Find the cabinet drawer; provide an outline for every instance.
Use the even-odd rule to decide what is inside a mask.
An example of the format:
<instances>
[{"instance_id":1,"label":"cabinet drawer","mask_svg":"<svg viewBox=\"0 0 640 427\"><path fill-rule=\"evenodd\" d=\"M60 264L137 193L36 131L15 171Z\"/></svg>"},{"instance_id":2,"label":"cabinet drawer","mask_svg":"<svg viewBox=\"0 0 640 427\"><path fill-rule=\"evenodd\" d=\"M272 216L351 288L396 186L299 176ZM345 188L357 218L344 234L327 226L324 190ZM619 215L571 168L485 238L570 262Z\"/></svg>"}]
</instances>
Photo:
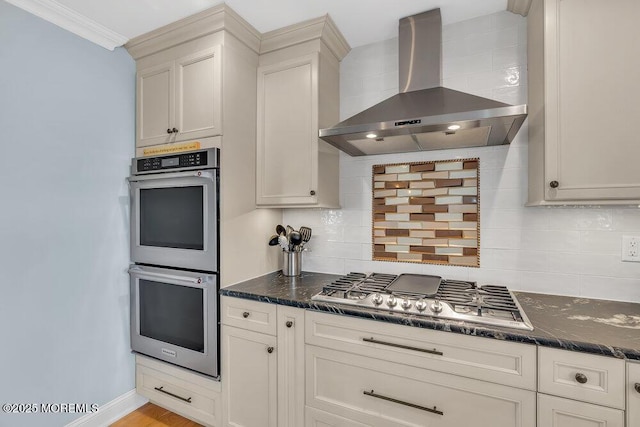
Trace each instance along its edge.
<instances>
[{"instance_id":1,"label":"cabinet drawer","mask_svg":"<svg viewBox=\"0 0 640 427\"><path fill-rule=\"evenodd\" d=\"M314 346L306 346L306 404L317 409L375 427L407 426L438 427L458 427L467 425L472 421L474 426L499 427L535 427L536 396L534 392L457 376Z\"/></svg>"},{"instance_id":2,"label":"cabinet drawer","mask_svg":"<svg viewBox=\"0 0 640 427\"><path fill-rule=\"evenodd\" d=\"M276 336L276 316L277 306L273 304L269 304L245 299L221 296L221 323L226 325L233 326L258 332Z\"/></svg>"},{"instance_id":3,"label":"cabinet drawer","mask_svg":"<svg viewBox=\"0 0 640 427\"><path fill-rule=\"evenodd\" d=\"M221 388L220 383L177 367L142 356L136 354L136 391L158 405L162 407L201 423L211 426L221 426Z\"/></svg>"},{"instance_id":4,"label":"cabinet drawer","mask_svg":"<svg viewBox=\"0 0 640 427\"><path fill-rule=\"evenodd\" d=\"M576 352L540 347L539 352L539 392L544 393L621 409L625 409L625 364L624 360Z\"/></svg>"},{"instance_id":5,"label":"cabinet drawer","mask_svg":"<svg viewBox=\"0 0 640 427\"><path fill-rule=\"evenodd\" d=\"M306 343L368 356L390 361L458 375L536 391L536 347L532 345L512 343L497 340L429 330L316 312L308 312L306 318Z\"/></svg>"},{"instance_id":6,"label":"cabinet drawer","mask_svg":"<svg viewBox=\"0 0 640 427\"><path fill-rule=\"evenodd\" d=\"M624 427L624 412L620 410L558 397L538 394L538 427ZM633 424L628 424L628 427L633 427Z\"/></svg>"}]
</instances>

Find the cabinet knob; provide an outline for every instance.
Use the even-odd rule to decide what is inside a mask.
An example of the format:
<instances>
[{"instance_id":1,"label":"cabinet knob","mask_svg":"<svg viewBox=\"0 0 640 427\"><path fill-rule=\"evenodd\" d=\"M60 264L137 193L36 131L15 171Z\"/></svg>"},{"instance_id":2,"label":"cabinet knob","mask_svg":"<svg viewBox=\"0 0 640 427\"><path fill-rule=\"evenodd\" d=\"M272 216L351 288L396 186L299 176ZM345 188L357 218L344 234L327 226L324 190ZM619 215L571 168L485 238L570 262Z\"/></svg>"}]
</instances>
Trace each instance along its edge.
<instances>
[{"instance_id":1,"label":"cabinet knob","mask_svg":"<svg viewBox=\"0 0 640 427\"><path fill-rule=\"evenodd\" d=\"M559 182L555 180L549 183L549 186L552 188L557 188L559 186Z\"/></svg>"},{"instance_id":2,"label":"cabinet knob","mask_svg":"<svg viewBox=\"0 0 640 427\"><path fill-rule=\"evenodd\" d=\"M575 379L578 383L583 384L587 383L588 379L587 376L582 373L576 373L575 378Z\"/></svg>"},{"instance_id":3,"label":"cabinet knob","mask_svg":"<svg viewBox=\"0 0 640 427\"><path fill-rule=\"evenodd\" d=\"M272 346L268 347L267 346L267 351L269 354L273 353L274 349L274 347L270 347Z\"/></svg>"},{"instance_id":4,"label":"cabinet knob","mask_svg":"<svg viewBox=\"0 0 640 427\"><path fill-rule=\"evenodd\" d=\"M311 189L310 194L312 196L316 195L316 193L313 189L312 191Z\"/></svg>"},{"instance_id":5,"label":"cabinet knob","mask_svg":"<svg viewBox=\"0 0 640 427\"><path fill-rule=\"evenodd\" d=\"M250 313L245 311L245 312L242 313L243 318L248 318L250 315Z\"/></svg>"},{"instance_id":6,"label":"cabinet knob","mask_svg":"<svg viewBox=\"0 0 640 427\"><path fill-rule=\"evenodd\" d=\"M640 383L635 383L634 388L636 392L640 393Z\"/></svg>"},{"instance_id":7,"label":"cabinet knob","mask_svg":"<svg viewBox=\"0 0 640 427\"><path fill-rule=\"evenodd\" d=\"M180 131L178 129L174 127L172 130L173 133L177 133Z\"/></svg>"},{"instance_id":8,"label":"cabinet knob","mask_svg":"<svg viewBox=\"0 0 640 427\"><path fill-rule=\"evenodd\" d=\"M173 133L172 132L172 131L169 127L167 130L168 135L169 134Z\"/></svg>"},{"instance_id":9,"label":"cabinet knob","mask_svg":"<svg viewBox=\"0 0 640 427\"><path fill-rule=\"evenodd\" d=\"M293 322L291 321L287 321L285 324L287 328L291 328L293 326Z\"/></svg>"}]
</instances>

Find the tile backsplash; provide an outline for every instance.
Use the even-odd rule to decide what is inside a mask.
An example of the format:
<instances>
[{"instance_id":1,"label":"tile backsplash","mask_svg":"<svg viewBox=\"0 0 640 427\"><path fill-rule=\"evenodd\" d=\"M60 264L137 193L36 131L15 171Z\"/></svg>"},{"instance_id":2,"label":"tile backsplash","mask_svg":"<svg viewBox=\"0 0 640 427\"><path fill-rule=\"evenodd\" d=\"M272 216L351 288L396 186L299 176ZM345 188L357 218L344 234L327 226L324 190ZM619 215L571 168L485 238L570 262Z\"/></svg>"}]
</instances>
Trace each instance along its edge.
<instances>
[{"instance_id":1,"label":"tile backsplash","mask_svg":"<svg viewBox=\"0 0 640 427\"><path fill-rule=\"evenodd\" d=\"M340 153L340 194L342 210L302 209L284 210L284 222L293 226L307 225L313 227L313 235L303 259L303 270L342 274L348 271L434 274L453 279L475 280L482 284L492 283L504 285L517 290L640 302L640 263L620 262L622 235L640 235L640 209L617 207L536 208L524 206L527 196L527 121L511 145L360 157ZM421 162L479 157L481 205L480 212L480 268L376 261L372 261L372 166L382 164ZM512 104L526 103L526 19L508 12L502 12L471 20L443 26L443 86ZM346 118L398 92L397 38L353 49L341 63L341 119Z\"/></svg>"},{"instance_id":2,"label":"tile backsplash","mask_svg":"<svg viewBox=\"0 0 640 427\"><path fill-rule=\"evenodd\" d=\"M451 265L478 266L478 214L478 159L469 159L378 165L373 165L373 194L372 221L373 259L380 261L414 262Z\"/></svg>"}]
</instances>

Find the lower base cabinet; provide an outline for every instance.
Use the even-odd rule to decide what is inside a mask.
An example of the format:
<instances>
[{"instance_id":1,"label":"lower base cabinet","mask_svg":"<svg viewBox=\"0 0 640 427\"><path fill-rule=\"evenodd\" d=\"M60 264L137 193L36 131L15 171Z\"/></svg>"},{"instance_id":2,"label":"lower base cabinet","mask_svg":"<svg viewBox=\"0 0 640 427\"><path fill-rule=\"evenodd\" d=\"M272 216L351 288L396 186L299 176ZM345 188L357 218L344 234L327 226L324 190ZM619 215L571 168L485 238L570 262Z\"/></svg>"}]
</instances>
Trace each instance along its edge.
<instances>
[{"instance_id":1,"label":"lower base cabinet","mask_svg":"<svg viewBox=\"0 0 640 427\"><path fill-rule=\"evenodd\" d=\"M538 394L538 427L624 427L624 411L611 408L543 394ZM632 423L626 427L635 427Z\"/></svg>"},{"instance_id":2,"label":"lower base cabinet","mask_svg":"<svg viewBox=\"0 0 640 427\"><path fill-rule=\"evenodd\" d=\"M217 427L222 425L221 383L217 381L181 368L140 355L136 355L136 389L137 393L147 398L155 404L206 426Z\"/></svg>"},{"instance_id":3,"label":"lower base cabinet","mask_svg":"<svg viewBox=\"0 0 640 427\"><path fill-rule=\"evenodd\" d=\"M276 337L244 329L222 325L221 346L223 394L225 426L244 427L277 427L277 380Z\"/></svg>"},{"instance_id":4,"label":"lower base cabinet","mask_svg":"<svg viewBox=\"0 0 640 427\"><path fill-rule=\"evenodd\" d=\"M640 361L631 362L631 361L627 363L627 412L627 427L631 427L640 426Z\"/></svg>"},{"instance_id":5,"label":"lower base cabinet","mask_svg":"<svg viewBox=\"0 0 640 427\"><path fill-rule=\"evenodd\" d=\"M315 346L306 346L306 392L307 406L356 421L356 424L334 424L339 425L355 425L362 424L375 427L408 426L437 427L457 427L466 425L472 420L475 427L535 427L536 396L535 392L429 370Z\"/></svg>"}]
</instances>

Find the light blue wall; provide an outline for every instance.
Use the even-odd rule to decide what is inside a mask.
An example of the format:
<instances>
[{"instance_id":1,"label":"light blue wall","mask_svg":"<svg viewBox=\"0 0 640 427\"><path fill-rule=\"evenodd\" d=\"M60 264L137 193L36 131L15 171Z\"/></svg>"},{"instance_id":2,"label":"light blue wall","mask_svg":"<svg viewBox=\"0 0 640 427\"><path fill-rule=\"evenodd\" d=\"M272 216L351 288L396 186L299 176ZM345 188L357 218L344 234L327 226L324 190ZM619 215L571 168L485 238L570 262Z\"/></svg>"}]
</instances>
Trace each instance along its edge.
<instances>
[{"instance_id":1,"label":"light blue wall","mask_svg":"<svg viewBox=\"0 0 640 427\"><path fill-rule=\"evenodd\" d=\"M134 362L129 347L128 320L128 210L127 165L134 152L135 63L125 50L108 51L0 0L0 332L0 403L95 403L102 405L134 388ZM0 426L63 426L82 414L42 415L8 415L0 412Z\"/></svg>"}]
</instances>

